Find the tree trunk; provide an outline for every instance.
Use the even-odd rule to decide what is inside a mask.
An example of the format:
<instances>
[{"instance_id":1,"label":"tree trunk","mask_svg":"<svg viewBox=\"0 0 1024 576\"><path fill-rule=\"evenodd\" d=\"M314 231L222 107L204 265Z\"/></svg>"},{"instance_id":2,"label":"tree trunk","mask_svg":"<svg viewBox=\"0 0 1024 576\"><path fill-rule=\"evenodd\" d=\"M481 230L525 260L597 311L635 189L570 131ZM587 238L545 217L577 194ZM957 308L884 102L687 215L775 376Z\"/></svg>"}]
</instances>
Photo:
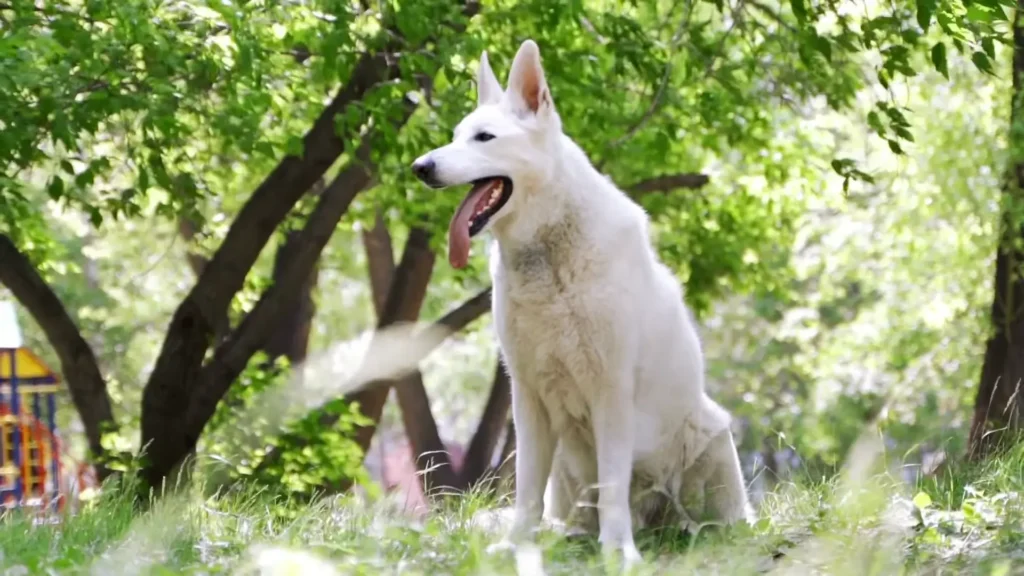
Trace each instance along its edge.
<instances>
[{"instance_id":1,"label":"tree trunk","mask_svg":"<svg viewBox=\"0 0 1024 576\"><path fill-rule=\"evenodd\" d=\"M492 461L498 441L506 426L511 400L511 384L507 373L499 357L495 371L494 379L490 393L476 430L471 440L460 471L460 488L465 489L472 487L486 477L492 470Z\"/></svg>"},{"instance_id":2,"label":"tree trunk","mask_svg":"<svg viewBox=\"0 0 1024 576\"><path fill-rule=\"evenodd\" d=\"M385 223L381 209L377 209L375 213L375 223L372 229L364 230L362 237L364 249L366 253L371 290L371 297L378 320L383 314L395 269L394 252L392 239Z\"/></svg>"},{"instance_id":3,"label":"tree trunk","mask_svg":"<svg viewBox=\"0 0 1024 576\"><path fill-rule=\"evenodd\" d=\"M203 271L209 263L209 259L194 250L186 250L186 260L190 268L197 279L202 276ZM178 231L181 238L190 244L194 240L199 231L198 226L195 221L182 215L178 220ZM214 342L221 342L231 329L229 310L226 308L216 323L213 338Z\"/></svg>"},{"instance_id":4,"label":"tree trunk","mask_svg":"<svg viewBox=\"0 0 1024 576\"><path fill-rule=\"evenodd\" d=\"M403 254L402 260L390 284L385 305L381 312L377 328L382 329L399 322L417 322L435 260L435 256L429 246L429 234L424 230L416 228L411 230ZM365 453L374 435L391 387L396 382L389 380L350 396L350 402L359 402L360 412L374 423L358 428L356 434L356 442Z\"/></svg>"},{"instance_id":5,"label":"tree trunk","mask_svg":"<svg viewBox=\"0 0 1024 576\"><path fill-rule=\"evenodd\" d=\"M1024 139L1019 135L1024 119L1022 84L1024 80L1024 32L1021 20L1024 9L1024 0L1018 0L1014 26L1013 87L1010 122L1011 167L1003 191L1000 241L997 250L993 303L991 309L993 332L987 343L981 376L977 394L970 436L969 457L983 458L1020 428L1020 410L1023 400L1018 392L1024 377L1024 281L1022 275L1024 228Z\"/></svg>"},{"instance_id":6,"label":"tree trunk","mask_svg":"<svg viewBox=\"0 0 1024 576\"><path fill-rule=\"evenodd\" d=\"M421 371L417 370L394 384L404 427L415 461L416 468L420 473L423 493L429 497L435 494L459 489L461 483L452 463L447 447L441 439L425 388Z\"/></svg>"},{"instance_id":7,"label":"tree trunk","mask_svg":"<svg viewBox=\"0 0 1024 576\"><path fill-rule=\"evenodd\" d=\"M397 381L394 385L405 430L418 470L422 472L421 479L425 495L439 488L456 488L459 482L446 447L440 437L425 388L421 371L417 370ZM373 299L379 315L383 313L383 305L392 281L394 266L391 250L391 239L381 214L378 210L374 229L364 233L363 239L368 259ZM371 438L363 438L368 444L362 449L368 450ZM387 390L381 390L378 394L387 394Z\"/></svg>"},{"instance_id":8,"label":"tree trunk","mask_svg":"<svg viewBox=\"0 0 1024 576\"><path fill-rule=\"evenodd\" d=\"M150 487L159 487L164 478L193 450L206 423L214 413L219 402L255 352L265 346L273 332L282 307L299 295L304 285L308 284L323 249L352 200L370 181L369 166L363 161L367 152L361 151L349 166L340 173L320 198L301 233L294 238L293 250L285 268L279 275L281 282L273 285L263 295L253 309L225 341L218 346L211 360L204 366L201 358L188 358L196 364L186 381L167 380L173 372L153 373L144 392L142 429L147 461L142 477ZM179 312L195 320L189 333L192 338L210 338L207 324L199 325L203 317L198 311L179 308ZM162 397L172 397L179 411L172 411L167 407L157 410L152 404ZM192 341L191 351L205 355L205 346L201 350ZM204 272L204 277L215 264L215 258ZM180 332L168 332L168 340ZM187 384L198 380L202 385ZM183 308L192 300L186 299Z\"/></svg>"},{"instance_id":9,"label":"tree trunk","mask_svg":"<svg viewBox=\"0 0 1024 576\"><path fill-rule=\"evenodd\" d=\"M264 347L269 362L273 363L277 358L284 357L294 366L304 362L307 356L312 323L315 313L315 304L313 298L313 292L318 282L319 274L319 259L301 282L299 292L292 297L283 300L278 317L276 329L270 335ZM302 249L300 231L291 231L276 252L272 275L273 284L284 284L289 265Z\"/></svg>"},{"instance_id":10,"label":"tree trunk","mask_svg":"<svg viewBox=\"0 0 1024 576\"><path fill-rule=\"evenodd\" d=\"M38 273L32 264L17 248L7 235L0 234L0 280L29 312L42 329L59 357L63 376L84 426L92 458L101 460L96 466L97 477L102 482L111 472L102 462L104 451L101 440L104 433L117 431L105 382L92 349L83 337L58 297Z\"/></svg>"}]
</instances>

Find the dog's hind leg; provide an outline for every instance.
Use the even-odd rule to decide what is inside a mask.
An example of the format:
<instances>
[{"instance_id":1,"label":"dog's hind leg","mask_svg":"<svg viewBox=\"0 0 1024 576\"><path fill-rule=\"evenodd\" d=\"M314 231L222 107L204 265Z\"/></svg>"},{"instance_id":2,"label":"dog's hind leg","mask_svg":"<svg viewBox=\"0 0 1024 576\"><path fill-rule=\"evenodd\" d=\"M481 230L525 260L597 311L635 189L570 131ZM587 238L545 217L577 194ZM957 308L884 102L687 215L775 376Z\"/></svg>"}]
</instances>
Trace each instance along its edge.
<instances>
[{"instance_id":1,"label":"dog's hind leg","mask_svg":"<svg viewBox=\"0 0 1024 576\"><path fill-rule=\"evenodd\" d=\"M743 520L752 521L752 515L741 467L731 431L727 428L711 439L705 453L709 473L704 483L703 490L706 505L705 514L717 523L730 524Z\"/></svg>"},{"instance_id":2,"label":"dog's hind leg","mask_svg":"<svg viewBox=\"0 0 1024 576\"><path fill-rule=\"evenodd\" d=\"M556 522L564 524L570 533L587 532L596 532L598 525L596 502L596 464L593 458L587 456L587 452L592 449L583 444L576 433L570 432L563 435L556 450L548 490L545 496L547 517Z\"/></svg>"},{"instance_id":3,"label":"dog's hind leg","mask_svg":"<svg viewBox=\"0 0 1024 576\"><path fill-rule=\"evenodd\" d=\"M635 411L632 405L633 386L624 379L597 388L600 392L592 403L591 412L597 459L599 538L605 553L620 552L627 567L642 560L634 543L630 505L630 491L632 479Z\"/></svg>"}]
</instances>

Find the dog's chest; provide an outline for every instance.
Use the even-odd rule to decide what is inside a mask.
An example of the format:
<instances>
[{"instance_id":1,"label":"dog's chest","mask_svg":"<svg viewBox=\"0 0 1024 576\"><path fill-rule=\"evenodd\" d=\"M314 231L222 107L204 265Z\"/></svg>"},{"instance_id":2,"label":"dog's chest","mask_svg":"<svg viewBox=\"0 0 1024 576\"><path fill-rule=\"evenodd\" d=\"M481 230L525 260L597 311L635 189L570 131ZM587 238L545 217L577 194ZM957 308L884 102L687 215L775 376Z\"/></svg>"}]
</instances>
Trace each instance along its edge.
<instances>
[{"instance_id":1,"label":"dog's chest","mask_svg":"<svg viewBox=\"0 0 1024 576\"><path fill-rule=\"evenodd\" d=\"M589 421L589 401L596 391L592 388L600 383L606 357L603 351L611 321L602 312L600 291L594 290L593 269L583 260L565 261L548 246L537 244L509 252L495 276L496 325L506 359L514 368L517 385L529 387L537 392L547 409L556 430Z\"/></svg>"}]
</instances>

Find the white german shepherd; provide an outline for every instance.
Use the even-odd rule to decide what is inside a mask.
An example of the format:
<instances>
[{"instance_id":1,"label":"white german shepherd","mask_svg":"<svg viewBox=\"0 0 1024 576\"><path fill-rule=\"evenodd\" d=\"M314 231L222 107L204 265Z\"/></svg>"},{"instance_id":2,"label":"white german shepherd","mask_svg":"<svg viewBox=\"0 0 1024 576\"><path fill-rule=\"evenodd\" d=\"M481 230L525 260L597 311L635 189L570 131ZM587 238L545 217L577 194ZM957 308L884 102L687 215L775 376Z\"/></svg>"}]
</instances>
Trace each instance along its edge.
<instances>
[{"instance_id":1,"label":"white german shepherd","mask_svg":"<svg viewBox=\"0 0 1024 576\"><path fill-rule=\"evenodd\" d=\"M472 183L472 188L450 222L449 259L454 268L467 265L471 238L489 229L495 237L490 256L495 327L513 385L513 414L517 437L515 515L507 543L519 542L536 527L545 511L552 519L585 529L597 529L605 551L620 551L629 564L641 559L633 541L633 527L673 521L692 529L694 519L726 524L749 517L749 504L727 412L705 394L701 345L677 280L658 258L650 243L646 213L592 166L582 150L564 134L541 65L538 46L530 39L519 47L504 91L489 66L486 52L481 55L478 72L478 107L455 128L453 142L421 156L412 169L425 184L437 188Z\"/></svg>"}]
</instances>

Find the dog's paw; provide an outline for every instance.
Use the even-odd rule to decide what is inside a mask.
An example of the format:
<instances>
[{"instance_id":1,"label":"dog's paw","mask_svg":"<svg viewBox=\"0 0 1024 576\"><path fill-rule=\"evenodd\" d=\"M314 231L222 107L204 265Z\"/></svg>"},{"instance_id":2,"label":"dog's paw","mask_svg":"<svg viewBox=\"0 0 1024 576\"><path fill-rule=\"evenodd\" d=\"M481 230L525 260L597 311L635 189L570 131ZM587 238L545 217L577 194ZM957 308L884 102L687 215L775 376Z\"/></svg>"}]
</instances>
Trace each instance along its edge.
<instances>
[{"instance_id":1,"label":"dog's paw","mask_svg":"<svg viewBox=\"0 0 1024 576\"><path fill-rule=\"evenodd\" d=\"M629 569L642 563L643 559L635 545L631 544L623 548L622 551L624 562L624 568Z\"/></svg>"},{"instance_id":2,"label":"dog's paw","mask_svg":"<svg viewBox=\"0 0 1024 576\"><path fill-rule=\"evenodd\" d=\"M636 546L631 542L618 545L608 544L602 546L602 551L606 567L611 568L617 565L621 568L622 572L628 573L643 563L643 559Z\"/></svg>"},{"instance_id":3,"label":"dog's paw","mask_svg":"<svg viewBox=\"0 0 1024 576\"><path fill-rule=\"evenodd\" d=\"M513 552L516 548L516 544L510 539L506 537L487 546L485 550L486 554L491 555L495 555Z\"/></svg>"}]
</instances>

